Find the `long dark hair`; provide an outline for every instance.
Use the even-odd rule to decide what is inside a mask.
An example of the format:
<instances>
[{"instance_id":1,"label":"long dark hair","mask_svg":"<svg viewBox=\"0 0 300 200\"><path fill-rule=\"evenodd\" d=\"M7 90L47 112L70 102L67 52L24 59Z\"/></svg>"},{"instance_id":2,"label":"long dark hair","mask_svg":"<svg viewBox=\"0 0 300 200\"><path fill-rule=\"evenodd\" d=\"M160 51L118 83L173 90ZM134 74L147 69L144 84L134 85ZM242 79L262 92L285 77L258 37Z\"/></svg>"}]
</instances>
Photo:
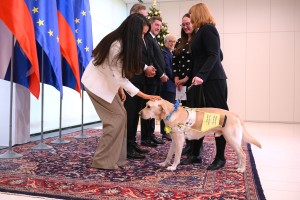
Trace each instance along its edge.
<instances>
[{"instance_id":1,"label":"long dark hair","mask_svg":"<svg viewBox=\"0 0 300 200\"><path fill-rule=\"evenodd\" d=\"M175 55L179 55L182 49L185 47L186 43L192 44L191 43L193 38L195 34L195 30L193 30L193 32L191 34L191 39L192 40L188 41L188 34L186 33L185 32L183 28L181 28L181 35L180 42L176 47L175 52L174 50ZM184 17L191 18L189 13L187 13L181 18L183 19Z\"/></svg>"},{"instance_id":2,"label":"long dark hair","mask_svg":"<svg viewBox=\"0 0 300 200\"><path fill-rule=\"evenodd\" d=\"M122 76L130 79L133 75L142 73L141 63L142 57L142 44L143 46L142 36L143 26L149 26L148 20L141 14L136 13L128 16L117 29L105 36L96 47L91 54L94 58L94 65L98 66L102 64L108 56L110 48L112 43L118 40L121 42L121 49L119 53L116 57L116 61L120 59L122 62L123 67L122 68Z\"/></svg>"}]
</instances>

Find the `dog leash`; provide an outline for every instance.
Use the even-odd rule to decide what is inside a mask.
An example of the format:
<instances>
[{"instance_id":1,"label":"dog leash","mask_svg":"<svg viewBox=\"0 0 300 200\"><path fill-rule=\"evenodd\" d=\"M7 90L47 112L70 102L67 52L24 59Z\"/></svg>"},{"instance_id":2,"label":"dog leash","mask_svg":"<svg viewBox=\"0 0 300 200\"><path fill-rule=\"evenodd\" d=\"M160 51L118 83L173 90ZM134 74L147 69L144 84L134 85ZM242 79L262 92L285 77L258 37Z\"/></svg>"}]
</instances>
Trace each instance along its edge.
<instances>
[{"instance_id":1,"label":"dog leash","mask_svg":"<svg viewBox=\"0 0 300 200\"><path fill-rule=\"evenodd\" d=\"M194 86L193 82L190 86L189 85L185 93L180 96L178 100L181 101L181 99L182 99L184 95L186 95L189 90Z\"/></svg>"}]
</instances>

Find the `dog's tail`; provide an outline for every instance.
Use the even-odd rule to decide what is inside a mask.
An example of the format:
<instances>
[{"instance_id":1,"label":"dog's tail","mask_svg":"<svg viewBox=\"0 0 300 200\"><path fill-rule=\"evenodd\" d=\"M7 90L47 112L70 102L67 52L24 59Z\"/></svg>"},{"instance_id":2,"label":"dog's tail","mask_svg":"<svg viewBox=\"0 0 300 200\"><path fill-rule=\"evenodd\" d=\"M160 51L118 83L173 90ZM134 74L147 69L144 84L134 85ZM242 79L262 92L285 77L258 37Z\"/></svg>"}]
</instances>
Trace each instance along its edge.
<instances>
[{"instance_id":1,"label":"dog's tail","mask_svg":"<svg viewBox=\"0 0 300 200\"><path fill-rule=\"evenodd\" d=\"M243 140L244 142L253 144L258 147L261 148L262 148L262 146L258 140L253 137L253 136L249 134L242 120L240 120L241 122L241 124L243 128Z\"/></svg>"}]
</instances>

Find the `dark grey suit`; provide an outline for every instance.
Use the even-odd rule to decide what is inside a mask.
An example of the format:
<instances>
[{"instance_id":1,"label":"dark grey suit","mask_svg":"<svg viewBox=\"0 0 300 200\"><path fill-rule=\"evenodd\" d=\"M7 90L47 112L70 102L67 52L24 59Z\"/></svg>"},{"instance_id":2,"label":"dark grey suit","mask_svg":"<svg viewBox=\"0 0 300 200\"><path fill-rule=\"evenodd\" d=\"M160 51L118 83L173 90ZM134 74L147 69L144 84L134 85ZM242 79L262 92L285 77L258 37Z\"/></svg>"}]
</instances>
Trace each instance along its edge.
<instances>
[{"instance_id":1,"label":"dark grey suit","mask_svg":"<svg viewBox=\"0 0 300 200\"><path fill-rule=\"evenodd\" d=\"M144 100L141 98L137 96L132 97L126 93L126 101L124 102L124 106L127 112L127 140L128 144L136 142L136 135L139 118L139 112L142 108L144 104ZM146 44L142 46L142 60L141 67L143 71L144 71L145 64L149 66L154 64L153 63L150 53L149 44L145 41ZM144 72L140 74L136 75L131 79L130 80L136 87L140 89L140 91L145 92L146 77Z\"/></svg>"},{"instance_id":2,"label":"dark grey suit","mask_svg":"<svg viewBox=\"0 0 300 200\"><path fill-rule=\"evenodd\" d=\"M160 47L157 42L152 36L150 32L145 35L145 39L149 45L150 52L150 56L151 56L153 61L153 65L156 69L156 75L153 77L146 77L146 85L145 92L146 94L155 95L160 95L160 90L161 82L160 78L165 72L165 63L163 54ZM155 128L155 121L154 119L148 120L141 119L141 139L142 141L147 140L149 140L153 135Z\"/></svg>"}]
</instances>

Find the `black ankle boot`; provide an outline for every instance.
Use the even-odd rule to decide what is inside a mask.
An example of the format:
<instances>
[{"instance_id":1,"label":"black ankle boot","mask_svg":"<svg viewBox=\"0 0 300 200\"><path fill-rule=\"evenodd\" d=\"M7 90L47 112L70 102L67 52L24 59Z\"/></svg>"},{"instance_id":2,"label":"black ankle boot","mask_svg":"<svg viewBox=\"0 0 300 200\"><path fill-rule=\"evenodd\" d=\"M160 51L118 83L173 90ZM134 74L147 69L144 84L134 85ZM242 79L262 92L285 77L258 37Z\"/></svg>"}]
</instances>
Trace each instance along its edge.
<instances>
[{"instance_id":1,"label":"black ankle boot","mask_svg":"<svg viewBox=\"0 0 300 200\"><path fill-rule=\"evenodd\" d=\"M207 170L216 170L221 168L225 166L226 162L225 158L224 160L223 160L217 157L216 157L214 161L213 161L211 165L208 166Z\"/></svg>"},{"instance_id":2,"label":"black ankle boot","mask_svg":"<svg viewBox=\"0 0 300 200\"><path fill-rule=\"evenodd\" d=\"M187 165L195 163L202 163L202 162L201 158L196 157L198 156L191 155L189 156L184 160L181 162L180 163L180 164L185 165Z\"/></svg>"},{"instance_id":3,"label":"black ankle boot","mask_svg":"<svg viewBox=\"0 0 300 200\"><path fill-rule=\"evenodd\" d=\"M188 155L192 152L192 148L190 143L186 143L186 144L182 151L182 155Z\"/></svg>"}]
</instances>

